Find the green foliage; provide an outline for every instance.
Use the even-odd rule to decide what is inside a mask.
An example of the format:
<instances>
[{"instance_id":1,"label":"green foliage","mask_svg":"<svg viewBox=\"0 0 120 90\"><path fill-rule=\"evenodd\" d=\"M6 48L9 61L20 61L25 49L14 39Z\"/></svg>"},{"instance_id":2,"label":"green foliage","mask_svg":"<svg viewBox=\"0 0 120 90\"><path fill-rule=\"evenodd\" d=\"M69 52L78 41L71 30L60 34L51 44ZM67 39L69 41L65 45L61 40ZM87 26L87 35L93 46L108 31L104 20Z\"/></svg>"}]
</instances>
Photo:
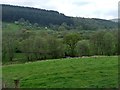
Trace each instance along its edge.
<instances>
[{"instance_id":1,"label":"green foliage","mask_svg":"<svg viewBox=\"0 0 120 90\"><path fill-rule=\"evenodd\" d=\"M13 31L12 33L6 33L2 35L4 35L2 39L3 43L2 41L2 56L5 61L7 58L8 61L12 61L14 57L14 54L16 46L16 42Z\"/></svg>"},{"instance_id":2,"label":"green foliage","mask_svg":"<svg viewBox=\"0 0 120 90\"><path fill-rule=\"evenodd\" d=\"M116 30L109 30L93 31L77 31L69 30L69 33L67 30L59 31L55 31L50 29L49 27L46 29L42 27L41 28L40 30L36 30L36 26L35 28L32 24L32 28L29 30L25 29L24 25L9 23L3 23L3 48L2 53L4 63L14 63L19 62L17 63L28 61L43 60L51 58L56 58L69 57L80 56L99 55L117 55L118 53L118 34ZM20 57L21 55L21 59L15 56L19 54ZM10 61L10 57L12 58Z\"/></svg>"},{"instance_id":3,"label":"green foliage","mask_svg":"<svg viewBox=\"0 0 120 90\"><path fill-rule=\"evenodd\" d=\"M59 26L58 31L62 31L69 30L70 26L68 26L65 22L63 23Z\"/></svg>"},{"instance_id":4,"label":"green foliage","mask_svg":"<svg viewBox=\"0 0 120 90\"><path fill-rule=\"evenodd\" d=\"M25 54L27 61L31 61L33 58L33 53L32 55L33 51L33 42L32 44L33 40L34 39L27 38L29 39L24 40L21 42L20 43L20 50L23 51L21 52Z\"/></svg>"},{"instance_id":5,"label":"green foliage","mask_svg":"<svg viewBox=\"0 0 120 90\"><path fill-rule=\"evenodd\" d=\"M46 39L42 37L38 36L40 37L36 36L34 39L33 45L34 43L33 48L33 53L35 56L36 60L46 59L47 58L48 50L49 52L48 48L48 44Z\"/></svg>"},{"instance_id":6,"label":"green foliage","mask_svg":"<svg viewBox=\"0 0 120 90\"><path fill-rule=\"evenodd\" d=\"M113 55L116 49L116 45L118 41L117 42L116 36L114 36L113 32L99 31L97 32L96 32L91 36L90 41L93 54L100 55Z\"/></svg>"},{"instance_id":7,"label":"green foliage","mask_svg":"<svg viewBox=\"0 0 120 90\"><path fill-rule=\"evenodd\" d=\"M100 19L92 18L83 18L79 17L76 17L72 18L74 22L74 25L77 30L94 30L107 29L112 29L117 28L117 23L112 22L112 21Z\"/></svg>"},{"instance_id":8,"label":"green foliage","mask_svg":"<svg viewBox=\"0 0 120 90\"><path fill-rule=\"evenodd\" d=\"M92 47L93 53L94 54L99 55L103 55L104 53L104 41L103 43L104 38L103 37L106 32L104 31L100 31L96 32L91 36L90 41Z\"/></svg>"},{"instance_id":9,"label":"green foliage","mask_svg":"<svg viewBox=\"0 0 120 90\"><path fill-rule=\"evenodd\" d=\"M68 54L73 57L75 56L75 48L77 43L80 39L80 35L76 33L71 33L67 34L64 38L64 41L66 45L67 43L69 50L70 53Z\"/></svg>"},{"instance_id":10,"label":"green foliage","mask_svg":"<svg viewBox=\"0 0 120 90\"><path fill-rule=\"evenodd\" d=\"M103 36L104 48L104 55L113 55L115 51L116 46L115 48L115 41L116 43L115 37L112 33L108 32L104 34L106 35Z\"/></svg>"},{"instance_id":11,"label":"green foliage","mask_svg":"<svg viewBox=\"0 0 120 90\"><path fill-rule=\"evenodd\" d=\"M48 10L39 9L27 7L16 6L6 5L2 5L2 20L5 22L12 22L20 20L18 21L20 21L22 25L26 25L26 24L31 26L31 22L32 24L37 23L39 26L50 27L55 30L61 30L68 29L66 30L72 29L79 30L77 31L84 30L93 30L108 29L112 29L117 28L117 23L113 22L109 20L98 19L94 18L89 18L73 17L69 17L56 11ZM25 28L29 28L31 27L27 27Z\"/></svg>"},{"instance_id":12,"label":"green foliage","mask_svg":"<svg viewBox=\"0 0 120 90\"><path fill-rule=\"evenodd\" d=\"M65 15L60 13L56 11L48 10L39 9L24 7L16 6L6 5L2 5L2 12L3 10L2 15L3 21L9 22L13 22L19 20L21 17L22 19L22 20L20 21L24 22L26 20L28 20L34 24L34 23L38 23L40 25L45 26L49 26L49 24L57 25L61 25L64 21L65 22L69 25L73 24L73 22L70 17L65 16ZM23 19L23 17L24 19L23 21Z\"/></svg>"},{"instance_id":13,"label":"green foliage","mask_svg":"<svg viewBox=\"0 0 120 90\"><path fill-rule=\"evenodd\" d=\"M64 57L64 51L65 53L64 48L65 50L64 45L64 43L63 45L62 40L57 39L54 37L47 37L48 46L49 54L51 58L60 58Z\"/></svg>"},{"instance_id":14,"label":"green foliage","mask_svg":"<svg viewBox=\"0 0 120 90\"><path fill-rule=\"evenodd\" d=\"M75 55L80 56L89 56L90 54L90 48L89 41L87 40L81 40L83 41L79 41L76 46L75 50L77 54Z\"/></svg>"}]
</instances>

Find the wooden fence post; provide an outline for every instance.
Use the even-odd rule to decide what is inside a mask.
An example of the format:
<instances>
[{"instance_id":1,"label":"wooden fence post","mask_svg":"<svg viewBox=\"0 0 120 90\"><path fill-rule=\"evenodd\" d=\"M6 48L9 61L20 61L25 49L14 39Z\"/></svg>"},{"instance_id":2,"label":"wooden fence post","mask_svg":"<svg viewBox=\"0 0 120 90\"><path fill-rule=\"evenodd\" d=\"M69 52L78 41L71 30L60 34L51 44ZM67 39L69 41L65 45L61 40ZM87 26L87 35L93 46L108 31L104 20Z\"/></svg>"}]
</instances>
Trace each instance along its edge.
<instances>
[{"instance_id":1,"label":"wooden fence post","mask_svg":"<svg viewBox=\"0 0 120 90\"><path fill-rule=\"evenodd\" d=\"M17 80L14 80L15 86L15 88L18 88L19 86L19 80L15 79Z\"/></svg>"}]
</instances>

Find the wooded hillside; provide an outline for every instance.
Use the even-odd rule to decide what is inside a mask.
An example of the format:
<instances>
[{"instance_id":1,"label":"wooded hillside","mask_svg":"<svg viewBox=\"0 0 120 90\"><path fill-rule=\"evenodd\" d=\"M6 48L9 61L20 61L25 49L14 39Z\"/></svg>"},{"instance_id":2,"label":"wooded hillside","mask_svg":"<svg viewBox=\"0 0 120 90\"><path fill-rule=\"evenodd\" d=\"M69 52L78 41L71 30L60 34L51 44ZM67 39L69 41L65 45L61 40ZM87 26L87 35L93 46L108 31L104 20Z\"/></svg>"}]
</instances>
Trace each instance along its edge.
<instances>
[{"instance_id":1,"label":"wooded hillside","mask_svg":"<svg viewBox=\"0 0 120 90\"><path fill-rule=\"evenodd\" d=\"M70 17L66 16L63 14L56 11L50 10L40 9L28 7L15 6L7 5L2 5L2 20L6 22L13 22L19 20L20 18L24 18L25 20L29 20L31 24L32 23L37 23L41 26L50 26L57 25L59 26L63 24L64 23L69 26L69 28L77 29L82 30L91 30L106 29L110 29L115 28L117 27L117 23L107 20L91 18L87 18L75 17Z\"/></svg>"}]
</instances>

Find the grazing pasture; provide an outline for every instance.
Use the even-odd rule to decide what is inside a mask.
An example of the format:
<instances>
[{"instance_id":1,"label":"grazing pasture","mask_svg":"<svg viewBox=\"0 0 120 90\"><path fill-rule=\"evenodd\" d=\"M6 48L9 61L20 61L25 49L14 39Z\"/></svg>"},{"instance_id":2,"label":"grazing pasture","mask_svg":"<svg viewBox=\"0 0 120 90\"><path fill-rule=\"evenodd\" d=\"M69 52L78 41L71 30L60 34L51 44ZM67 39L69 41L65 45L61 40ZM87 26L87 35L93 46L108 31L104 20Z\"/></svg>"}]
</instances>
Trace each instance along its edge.
<instances>
[{"instance_id":1,"label":"grazing pasture","mask_svg":"<svg viewBox=\"0 0 120 90\"><path fill-rule=\"evenodd\" d=\"M70 58L45 60L43 61L30 62L23 64L4 65L2 68L3 76L3 81L6 85L6 87L14 87L14 80L16 79L20 80L20 85L19 83L20 88L114 88L118 87L118 57L116 56L103 56L101 57L93 57L75 58Z\"/></svg>"}]
</instances>

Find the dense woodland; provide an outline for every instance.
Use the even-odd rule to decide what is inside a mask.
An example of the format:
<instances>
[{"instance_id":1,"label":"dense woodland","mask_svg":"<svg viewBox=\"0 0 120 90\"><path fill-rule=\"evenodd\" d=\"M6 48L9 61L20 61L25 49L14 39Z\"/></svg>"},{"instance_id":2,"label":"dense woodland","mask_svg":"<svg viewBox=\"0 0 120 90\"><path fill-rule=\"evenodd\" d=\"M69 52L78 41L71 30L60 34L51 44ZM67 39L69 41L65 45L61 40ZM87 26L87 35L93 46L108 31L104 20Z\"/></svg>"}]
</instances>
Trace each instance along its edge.
<instances>
[{"instance_id":1,"label":"dense woodland","mask_svg":"<svg viewBox=\"0 0 120 90\"><path fill-rule=\"evenodd\" d=\"M63 26L63 25L66 26L66 29L72 29L87 30L91 30L106 29L110 29L117 28L117 23L107 20L92 18L88 18L74 17L70 17L66 16L63 14L56 11L50 10L39 9L35 8L25 7L16 6L6 5L2 5L2 20L6 22L13 22L19 20L20 18L24 18L24 19L29 21L30 23L34 24L36 23L41 26L46 26L51 28L55 30L59 30L58 29L60 25Z\"/></svg>"},{"instance_id":2,"label":"dense woodland","mask_svg":"<svg viewBox=\"0 0 120 90\"><path fill-rule=\"evenodd\" d=\"M35 27L34 25L31 26L29 30L24 28L27 27L28 29L28 26L24 26L23 24L16 24L4 23L3 26L3 50L2 54L3 56L3 62L6 61L4 62L11 61L9 62L16 61L22 62L39 60L52 59L60 58L73 57L89 56L98 55L109 55L107 56L113 55L117 55L118 53L118 34L117 30L113 30L89 31L75 31L69 30L56 31L44 28ZM15 30L10 30L13 28ZM37 29L34 28L39 28L39 30Z\"/></svg>"},{"instance_id":3,"label":"dense woodland","mask_svg":"<svg viewBox=\"0 0 120 90\"><path fill-rule=\"evenodd\" d=\"M23 62L40 60L53 59L59 58L74 57L90 56L99 55L109 55L107 56L114 55L118 55L118 38L117 23L106 20L98 19L83 18L77 17L68 17L62 14L55 11L51 11L39 9L30 8L22 7L15 6L3 5L3 27L2 25L3 31L3 48L2 52L3 62Z\"/></svg>"}]
</instances>

